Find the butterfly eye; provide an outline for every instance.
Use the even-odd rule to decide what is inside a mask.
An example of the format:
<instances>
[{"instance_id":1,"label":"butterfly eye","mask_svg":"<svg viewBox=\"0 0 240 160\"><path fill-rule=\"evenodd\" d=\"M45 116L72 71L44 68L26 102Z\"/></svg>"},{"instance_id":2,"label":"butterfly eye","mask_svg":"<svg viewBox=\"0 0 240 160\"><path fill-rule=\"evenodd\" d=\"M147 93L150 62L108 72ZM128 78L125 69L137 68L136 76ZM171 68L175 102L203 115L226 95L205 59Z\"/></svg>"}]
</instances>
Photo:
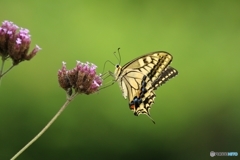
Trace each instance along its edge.
<instances>
[{"instance_id":1,"label":"butterfly eye","mask_svg":"<svg viewBox=\"0 0 240 160\"><path fill-rule=\"evenodd\" d=\"M117 63L116 68L119 68L119 64L118 65Z\"/></svg>"}]
</instances>

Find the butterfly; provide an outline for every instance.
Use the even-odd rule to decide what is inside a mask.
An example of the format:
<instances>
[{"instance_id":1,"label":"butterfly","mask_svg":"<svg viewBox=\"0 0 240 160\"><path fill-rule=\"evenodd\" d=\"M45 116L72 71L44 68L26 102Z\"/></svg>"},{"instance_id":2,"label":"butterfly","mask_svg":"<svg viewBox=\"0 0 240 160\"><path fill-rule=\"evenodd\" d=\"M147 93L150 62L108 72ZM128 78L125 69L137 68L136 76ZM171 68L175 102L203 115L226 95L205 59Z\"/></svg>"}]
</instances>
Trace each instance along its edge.
<instances>
[{"instance_id":1,"label":"butterfly","mask_svg":"<svg viewBox=\"0 0 240 160\"><path fill-rule=\"evenodd\" d=\"M154 102L155 96L156 98L155 90L170 79L177 75L178 71L169 65L173 59L172 55L167 52L163 51L155 51L157 52L152 52L137 58L127 63L121 67L120 65L116 65L114 73L115 81L117 81L119 85L122 92L123 97L128 100L129 104L129 108L133 111L136 116L143 114L147 115L151 119L154 124L156 122L151 118L150 113L150 109Z\"/></svg>"}]
</instances>

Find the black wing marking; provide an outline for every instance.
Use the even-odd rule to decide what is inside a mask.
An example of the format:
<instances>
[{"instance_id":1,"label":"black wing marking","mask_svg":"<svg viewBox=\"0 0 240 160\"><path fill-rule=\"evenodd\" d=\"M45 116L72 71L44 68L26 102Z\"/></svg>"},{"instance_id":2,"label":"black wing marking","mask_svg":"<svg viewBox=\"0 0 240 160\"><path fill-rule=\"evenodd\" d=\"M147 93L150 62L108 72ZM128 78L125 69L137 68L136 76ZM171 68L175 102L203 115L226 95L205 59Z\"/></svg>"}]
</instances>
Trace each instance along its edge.
<instances>
[{"instance_id":1,"label":"black wing marking","mask_svg":"<svg viewBox=\"0 0 240 160\"><path fill-rule=\"evenodd\" d=\"M160 86L167 82L169 80L177 75L178 75L178 71L172 67L170 66L168 66L161 74L152 84L153 89L155 90Z\"/></svg>"}]
</instances>

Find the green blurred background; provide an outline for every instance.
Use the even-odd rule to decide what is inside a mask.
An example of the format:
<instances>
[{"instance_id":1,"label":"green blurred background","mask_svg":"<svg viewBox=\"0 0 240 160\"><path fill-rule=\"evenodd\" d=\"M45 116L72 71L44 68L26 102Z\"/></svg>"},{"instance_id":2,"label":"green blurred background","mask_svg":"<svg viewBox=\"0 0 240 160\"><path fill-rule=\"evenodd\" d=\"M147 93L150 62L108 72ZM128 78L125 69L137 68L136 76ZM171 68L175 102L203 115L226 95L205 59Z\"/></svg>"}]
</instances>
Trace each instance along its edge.
<instances>
[{"instance_id":1,"label":"green blurred background","mask_svg":"<svg viewBox=\"0 0 240 160\"><path fill-rule=\"evenodd\" d=\"M22 27L29 29L32 36L32 48L37 44L43 49L35 58L28 62L21 63L2 79L0 90L0 160L9 159L39 132L48 122L65 102L65 92L59 86L57 79L57 72L61 67L61 62L65 61L69 69L74 68L77 59L83 62L90 61L99 66L97 72L101 73L106 59L118 64L118 60L111 54L121 46L122 65L134 58L153 51L161 50L170 52L174 57L172 64L179 71L179 75L160 88L157 92L157 97L150 113L156 122L156 126L145 116L135 117L128 107L128 102L122 97L121 92L117 84L90 96L82 95L77 97L62 114L47 132L17 159L21 160L64 159L68 160L89 159L194 159L198 160L210 158L210 151L223 152L235 151L240 153L240 95L240 63L240 1L236 0L224 1L214 0L192 1L188 0L182 1L154 1L132 0L100 1L94 0L76 1L72 0L66 1L14 1L1 0L0 21L9 20ZM106 69L113 71L115 66L108 64ZM5 67L11 65L10 60Z\"/></svg>"}]
</instances>

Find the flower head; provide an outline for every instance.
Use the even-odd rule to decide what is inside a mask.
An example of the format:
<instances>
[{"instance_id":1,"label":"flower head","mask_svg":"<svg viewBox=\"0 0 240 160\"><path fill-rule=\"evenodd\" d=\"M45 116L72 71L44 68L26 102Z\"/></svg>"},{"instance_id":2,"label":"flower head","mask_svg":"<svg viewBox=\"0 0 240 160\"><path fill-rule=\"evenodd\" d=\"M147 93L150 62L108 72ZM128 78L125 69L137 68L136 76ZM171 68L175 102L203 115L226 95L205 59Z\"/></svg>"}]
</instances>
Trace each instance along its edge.
<instances>
[{"instance_id":1,"label":"flower head","mask_svg":"<svg viewBox=\"0 0 240 160\"><path fill-rule=\"evenodd\" d=\"M71 70L67 70L66 68L66 64L67 63L63 62L62 70L61 68L58 72L58 81L61 87L69 93L67 94L71 94L73 92L70 90L74 89L76 91L75 92L87 94L87 95L90 94L97 92L102 83L101 75L97 75L96 72L96 70L97 66L88 62L84 63L77 61L76 67Z\"/></svg>"},{"instance_id":2,"label":"flower head","mask_svg":"<svg viewBox=\"0 0 240 160\"><path fill-rule=\"evenodd\" d=\"M2 25L0 28L0 56L6 58L10 57L12 59L13 63L13 65L16 65L25 60L29 60L32 59L41 48L40 47L36 45L36 46L28 55L28 53L30 46L31 40L30 36L29 31L28 29L21 28L18 31L19 27L12 22L8 21L4 21L3 23L2 21Z\"/></svg>"}]
</instances>

